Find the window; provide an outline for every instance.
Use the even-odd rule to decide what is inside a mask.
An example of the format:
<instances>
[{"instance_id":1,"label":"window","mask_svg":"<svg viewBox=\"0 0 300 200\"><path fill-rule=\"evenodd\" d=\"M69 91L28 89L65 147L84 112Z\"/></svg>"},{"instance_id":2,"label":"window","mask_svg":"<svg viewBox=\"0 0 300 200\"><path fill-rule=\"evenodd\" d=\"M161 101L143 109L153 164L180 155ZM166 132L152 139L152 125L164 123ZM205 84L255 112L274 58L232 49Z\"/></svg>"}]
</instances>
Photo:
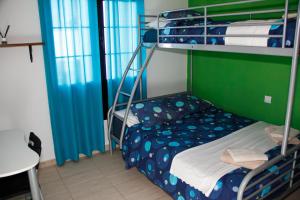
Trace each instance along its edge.
<instances>
[{"instance_id":1,"label":"window","mask_svg":"<svg viewBox=\"0 0 300 200\"><path fill-rule=\"evenodd\" d=\"M89 13L88 0L75 1L69 0L51 0L53 30L55 51L55 59L57 67L57 77L58 85L66 85L91 82L93 79L92 68L93 64L92 62L91 47L90 30Z\"/></svg>"},{"instance_id":2,"label":"window","mask_svg":"<svg viewBox=\"0 0 300 200\"><path fill-rule=\"evenodd\" d=\"M107 79L120 79L124 71L138 44L138 18L139 0L103 0L104 20L105 47L107 74ZM130 71L128 75L134 78L137 74L137 71ZM138 66L138 59L137 58L132 66L136 69Z\"/></svg>"}]
</instances>

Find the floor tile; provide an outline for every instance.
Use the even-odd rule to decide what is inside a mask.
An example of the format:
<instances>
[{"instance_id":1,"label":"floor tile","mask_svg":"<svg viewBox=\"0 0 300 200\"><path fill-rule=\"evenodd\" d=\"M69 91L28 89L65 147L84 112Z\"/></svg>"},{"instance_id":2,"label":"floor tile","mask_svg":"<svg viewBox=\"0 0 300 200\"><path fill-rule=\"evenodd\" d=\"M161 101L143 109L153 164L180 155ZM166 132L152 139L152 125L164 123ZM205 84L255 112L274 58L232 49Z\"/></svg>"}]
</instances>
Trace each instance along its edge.
<instances>
[{"instance_id":1,"label":"floor tile","mask_svg":"<svg viewBox=\"0 0 300 200\"><path fill-rule=\"evenodd\" d=\"M74 200L108 200L125 200L122 196L114 187L109 187L111 188L105 188L99 191L90 193L88 194L84 194L73 197Z\"/></svg>"},{"instance_id":2,"label":"floor tile","mask_svg":"<svg viewBox=\"0 0 300 200\"><path fill-rule=\"evenodd\" d=\"M64 193L49 195L51 196L44 196L44 200L72 200L72 197L70 193L68 192L64 192Z\"/></svg>"},{"instance_id":3,"label":"floor tile","mask_svg":"<svg viewBox=\"0 0 300 200\"><path fill-rule=\"evenodd\" d=\"M92 159L84 159L77 162L68 162L61 167L57 167L59 174L62 178L69 176L73 176L79 173L90 170L96 169L95 165L92 163Z\"/></svg>"},{"instance_id":4,"label":"floor tile","mask_svg":"<svg viewBox=\"0 0 300 200\"><path fill-rule=\"evenodd\" d=\"M82 182L69 185L67 185L67 187L73 198L81 197L82 196L86 195L86 196L92 193L96 193L105 189L113 187L110 182L102 178L95 178L97 179L93 179L86 181L82 181Z\"/></svg>"},{"instance_id":5,"label":"floor tile","mask_svg":"<svg viewBox=\"0 0 300 200\"><path fill-rule=\"evenodd\" d=\"M96 167L104 174L108 176L111 175L121 172L125 170L125 166L124 162L121 158L117 158L111 159L112 160L106 158L102 160L101 158L96 158L98 159L93 159L93 162Z\"/></svg>"},{"instance_id":6,"label":"floor tile","mask_svg":"<svg viewBox=\"0 0 300 200\"><path fill-rule=\"evenodd\" d=\"M60 180L60 177L57 171L56 167L48 167L46 168L42 168L38 170L38 176L40 185L41 184L47 183Z\"/></svg>"},{"instance_id":7,"label":"floor tile","mask_svg":"<svg viewBox=\"0 0 300 200\"><path fill-rule=\"evenodd\" d=\"M93 169L91 170L83 171L75 174L72 176L70 176L62 177L62 181L63 181L65 185L70 186L74 184L78 184L79 183L88 181L94 179L100 179L104 177L102 173L98 170L97 169Z\"/></svg>"},{"instance_id":8,"label":"floor tile","mask_svg":"<svg viewBox=\"0 0 300 200\"><path fill-rule=\"evenodd\" d=\"M41 188L44 198L50 198L51 196L68 193L68 191L66 187L63 183L62 181L56 181L52 182L43 184L41 184Z\"/></svg>"},{"instance_id":9,"label":"floor tile","mask_svg":"<svg viewBox=\"0 0 300 200\"><path fill-rule=\"evenodd\" d=\"M135 168L133 168L129 170L124 170L114 174L107 176L107 178L114 186L123 184L128 182L129 181L139 178L141 176Z\"/></svg>"},{"instance_id":10,"label":"floor tile","mask_svg":"<svg viewBox=\"0 0 300 200\"><path fill-rule=\"evenodd\" d=\"M119 190L122 195L126 197L133 194L134 193L141 191L146 188L150 188L154 187L154 185L148 181L146 181L146 179L142 177L137 176L136 178L132 179L122 183L116 183L115 187Z\"/></svg>"},{"instance_id":11,"label":"floor tile","mask_svg":"<svg viewBox=\"0 0 300 200\"><path fill-rule=\"evenodd\" d=\"M124 195L127 200L136 200L140 198L141 197L143 197L143 200L156 200L160 198L166 197L166 195L159 187L152 185L153 186L146 184L148 185L140 184L143 186L139 190L131 193L130 192L126 192Z\"/></svg>"}]
</instances>

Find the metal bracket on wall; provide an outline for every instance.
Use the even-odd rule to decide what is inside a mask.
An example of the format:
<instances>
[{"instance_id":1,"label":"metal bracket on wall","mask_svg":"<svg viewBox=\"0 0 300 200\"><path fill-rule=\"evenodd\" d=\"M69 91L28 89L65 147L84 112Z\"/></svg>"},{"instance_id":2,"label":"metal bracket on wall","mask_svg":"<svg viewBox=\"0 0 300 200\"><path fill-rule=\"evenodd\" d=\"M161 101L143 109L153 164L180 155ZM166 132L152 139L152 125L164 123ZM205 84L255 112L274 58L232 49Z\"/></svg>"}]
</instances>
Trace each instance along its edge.
<instances>
[{"instance_id":1,"label":"metal bracket on wall","mask_svg":"<svg viewBox=\"0 0 300 200\"><path fill-rule=\"evenodd\" d=\"M32 47L32 45L30 45L28 46L29 50L29 54L31 63L33 62Z\"/></svg>"},{"instance_id":2,"label":"metal bracket on wall","mask_svg":"<svg viewBox=\"0 0 300 200\"><path fill-rule=\"evenodd\" d=\"M22 43L6 44L0 44L0 48L18 47L27 46L28 46L30 59L31 63L33 62L33 56L32 52L33 52L32 46L41 46L45 44L42 42L32 42L30 43Z\"/></svg>"}]
</instances>

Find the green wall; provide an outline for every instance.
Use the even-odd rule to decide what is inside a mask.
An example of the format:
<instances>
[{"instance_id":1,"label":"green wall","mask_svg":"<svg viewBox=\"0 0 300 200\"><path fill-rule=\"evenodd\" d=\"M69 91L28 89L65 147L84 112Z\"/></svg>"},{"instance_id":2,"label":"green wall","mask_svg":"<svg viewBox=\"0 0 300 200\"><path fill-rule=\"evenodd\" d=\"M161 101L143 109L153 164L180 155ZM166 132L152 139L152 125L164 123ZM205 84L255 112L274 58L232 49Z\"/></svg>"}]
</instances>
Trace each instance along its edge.
<instances>
[{"instance_id":1,"label":"green wall","mask_svg":"<svg viewBox=\"0 0 300 200\"><path fill-rule=\"evenodd\" d=\"M288 90L291 58L270 56L255 55L213 52L193 51L192 55L193 69L192 86L193 94L200 97L211 101L216 105L228 111L255 119L277 124L284 124ZM300 87L300 73L298 73L298 77L296 89L296 95L292 123L293 127L300 129L300 95L299 91ZM212 1L198 0L189 0L189 5L194 6L209 3L213 3L226 2L221 0ZM272 104L264 104L264 95L272 96ZM188 70L188 84L190 79L189 68Z\"/></svg>"}]
</instances>

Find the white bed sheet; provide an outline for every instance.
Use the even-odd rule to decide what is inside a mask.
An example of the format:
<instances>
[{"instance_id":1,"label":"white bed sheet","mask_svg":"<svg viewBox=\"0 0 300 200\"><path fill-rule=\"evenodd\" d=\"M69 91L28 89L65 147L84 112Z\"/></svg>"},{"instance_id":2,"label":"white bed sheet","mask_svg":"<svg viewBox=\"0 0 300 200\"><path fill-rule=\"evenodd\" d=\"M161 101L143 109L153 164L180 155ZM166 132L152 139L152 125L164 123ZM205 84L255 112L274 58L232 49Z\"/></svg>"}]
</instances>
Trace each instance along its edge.
<instances>
[{"instance_id":1,"label":"white bed sheet","mask_svg":"<svg viewBox=\"0 0 300 200\"><path fill-rule=\"evenodd\" d=\"M140 123L138 119L131 111L130 109L129 113L126 124L127 124L128 127L131 127L132 126ZM123 109L123 110L116 111L115 114L120 118L124 119L125 114L126 110L127 109Z\"/></svg>"}]
</instances>

